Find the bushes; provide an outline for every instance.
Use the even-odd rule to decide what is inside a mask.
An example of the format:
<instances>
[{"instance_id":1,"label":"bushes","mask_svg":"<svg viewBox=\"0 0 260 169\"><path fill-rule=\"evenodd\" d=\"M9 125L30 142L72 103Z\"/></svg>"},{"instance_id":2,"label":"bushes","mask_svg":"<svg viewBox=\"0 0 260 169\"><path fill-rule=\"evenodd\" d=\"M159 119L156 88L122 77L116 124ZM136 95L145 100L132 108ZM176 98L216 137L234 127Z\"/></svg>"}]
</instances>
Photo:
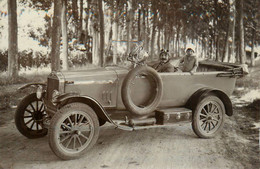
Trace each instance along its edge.
<instances>
[{"instance_id":1,"label":"bushes","mask_svg":"<svg viewBox=\"0 0 260 169\"><path fill-rule=\"evenodd\" d=\"M18 56L18 66L19 70L23 69L28 70L26 69L30 70L33 67L39 68L40 67L48 67L51 62L48 52L36 51L34 51L31 49L27 50L19 51ZM86 65L87 63L91 63L91 54L86 51L74 50L73 50L69 52L68 63L69 61L69 67ZM8 63L8 52L7 50L3 51L0 50L0 72L4 72L7 71Z\"/></svg>"},{"instance_id":2,"label":"bushes","mask_svg":"<svg viewBox=\"0 0 260 169\"><path fill-rule=\"evenodd\" d=\"M48 54L44 54L41 52L37 51L33 53L33 51L31 50L27 51L23 50L25 51L19 52L19 57L18 61L19 65L19 71L22 67L23 68L26 70L27 68L29 69L33 67L37 67L38 68L42 66L42 67L46 67L50 62L50 59L48 58Z\"/></svg>"},{"instance_id":3,"label":"bushes","mask_svg":"<svg viewBox=\"0 0 260 169\"><path fill-rule=\"evenodd\" d=\"M79 66L83 66L87 64L87 63L91 63L92 62L91 53L89 53L86 51L77 50L73 50L69 52L68 63L69 63L69 67L74 67L74 66L78 67Z\"/></svg>"}]
</instances>

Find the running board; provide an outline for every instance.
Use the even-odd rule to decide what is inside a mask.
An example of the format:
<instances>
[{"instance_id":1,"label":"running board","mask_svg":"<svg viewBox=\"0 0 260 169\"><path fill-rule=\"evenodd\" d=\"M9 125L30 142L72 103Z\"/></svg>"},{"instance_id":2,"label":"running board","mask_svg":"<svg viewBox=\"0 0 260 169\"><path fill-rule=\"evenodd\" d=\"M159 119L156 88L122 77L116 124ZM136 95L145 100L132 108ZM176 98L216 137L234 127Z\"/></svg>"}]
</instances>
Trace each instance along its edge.
<instances>
[{"instance_id":1,"label":"running board","mask_svg":"<svg viewBox=\"0 0 260 169\"><path fill-rule=\"evenodd\" d=\"M157 128L169 127L176 126L177 123L173 123L171 124L157 125L158 124L153 125L143 126L132 126L132 127L123 125L119 125L115 128L118 129L119 129L127 131L134 131L146 129ZM185 123L187 123L186 121Z\"/></svg>"},{"instance_id":2,"label":"running board","mask_svg":"<svg viewBox=\"0 0 260 169\"><path fill-rule=\"evenodd\" d=\"M155 111L155 117L152 117L144 119L132 119L128 120L127 117L125 121L121 120L118 120L114 121L116 125L116 128L128 131L140 130L144 129L155 128L161 127L172 126L178 122L190 122L192 117L192 110L186 108L180 107L182 108L176 108L160 109Z\"/></svg>"}]
</instances>

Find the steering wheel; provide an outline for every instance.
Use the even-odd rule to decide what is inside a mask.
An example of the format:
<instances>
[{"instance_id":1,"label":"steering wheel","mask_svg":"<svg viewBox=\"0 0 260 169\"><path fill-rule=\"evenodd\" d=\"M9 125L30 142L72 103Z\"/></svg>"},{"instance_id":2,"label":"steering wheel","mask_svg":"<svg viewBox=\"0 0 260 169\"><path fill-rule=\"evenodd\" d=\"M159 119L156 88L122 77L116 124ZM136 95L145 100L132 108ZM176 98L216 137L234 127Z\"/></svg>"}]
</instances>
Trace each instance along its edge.
<instances>
[{"instance_id":1,"label":"steering wheel","mask_svg":"<svg viewBox=\"0 0 260 169\"><path fill-rule=\"evenodd\" d=\"M148 54L145 50L144 52L143 46L143 42L141 41L129 54L127 58L127 60L131 62L134 66L139 65L145 65L145 62L149 55Z\"/></svg>"}]
</instances>

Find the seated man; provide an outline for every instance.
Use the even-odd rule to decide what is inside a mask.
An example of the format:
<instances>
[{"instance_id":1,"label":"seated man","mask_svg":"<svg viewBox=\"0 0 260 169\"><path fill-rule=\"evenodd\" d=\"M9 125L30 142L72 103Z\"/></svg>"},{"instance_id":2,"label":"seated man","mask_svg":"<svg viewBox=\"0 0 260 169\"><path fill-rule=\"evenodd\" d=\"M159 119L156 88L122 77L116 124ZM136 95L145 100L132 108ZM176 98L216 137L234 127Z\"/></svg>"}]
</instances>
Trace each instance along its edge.
<instances>
[{"instance_id":1,"label":"seated man","mask_svg":"<svg viewBox=\"0 0 260 169\"><path fill-rule=\"evenodd\" d=\"M158 63L156 63L153 65L152 66L153 68L159 72L175 72L176 70L176 68L172 65L170 61L172 59L169 59L168 50L163 50L162 48L160 55L159 54L159 59L160 59Z\"/></svg>"},{"instance_id":2,"label":"seated man","mask_svg":"<svg viewBox=\"0 0 260 169\"><path fill-rule=\"evenodd\" d=\"M198 61L195 55L194 54L194 49L189 47L189 48L186 49L186 56L184 56L184 57L180 59L180 63L183 63L183 66L182 71L185 72L190 72L192 75L195 71L196 72L198 65Z\"/></svg>"}]
</instances>

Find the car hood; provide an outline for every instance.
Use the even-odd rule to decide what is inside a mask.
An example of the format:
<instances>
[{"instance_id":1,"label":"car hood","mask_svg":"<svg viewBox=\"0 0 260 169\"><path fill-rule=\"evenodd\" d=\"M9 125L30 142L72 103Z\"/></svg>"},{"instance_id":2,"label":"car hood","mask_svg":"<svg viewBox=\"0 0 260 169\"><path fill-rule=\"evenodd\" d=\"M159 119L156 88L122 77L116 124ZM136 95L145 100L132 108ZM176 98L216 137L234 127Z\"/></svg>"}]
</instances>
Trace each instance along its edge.
<instances>
[{"instance_id":1,"label":"car hood","mask_svg":"<svg viewBox=\"0 0 260 169\"><path fill-rule=\"evenodd\" d=\"M70 82L89 82L89 83L93 82L93 83L97 81L104 80L109 80L113 81L117 79L117 77L116 72L112 70L108 70L103 68L96 68L98 69L80 70L68 71L62 72L63 75L65 79L65 81Z\"/></svg>"},{"instance_id":2,"label":"car hood","mask_svg":"<svg viewBox=\"0 0 260 169\"><path fill-rule=\"evenodd\" d=\"M95 83L111 83L115 82L118 78L118 72L127 72L126 69L115 67L108 67L106 68L99 68L84 70L80 70L66 71L62 72L62 73L64 77L65 81L69 82L78 83L86 83L90 84Z\"/></svg>"}]
</instances>

